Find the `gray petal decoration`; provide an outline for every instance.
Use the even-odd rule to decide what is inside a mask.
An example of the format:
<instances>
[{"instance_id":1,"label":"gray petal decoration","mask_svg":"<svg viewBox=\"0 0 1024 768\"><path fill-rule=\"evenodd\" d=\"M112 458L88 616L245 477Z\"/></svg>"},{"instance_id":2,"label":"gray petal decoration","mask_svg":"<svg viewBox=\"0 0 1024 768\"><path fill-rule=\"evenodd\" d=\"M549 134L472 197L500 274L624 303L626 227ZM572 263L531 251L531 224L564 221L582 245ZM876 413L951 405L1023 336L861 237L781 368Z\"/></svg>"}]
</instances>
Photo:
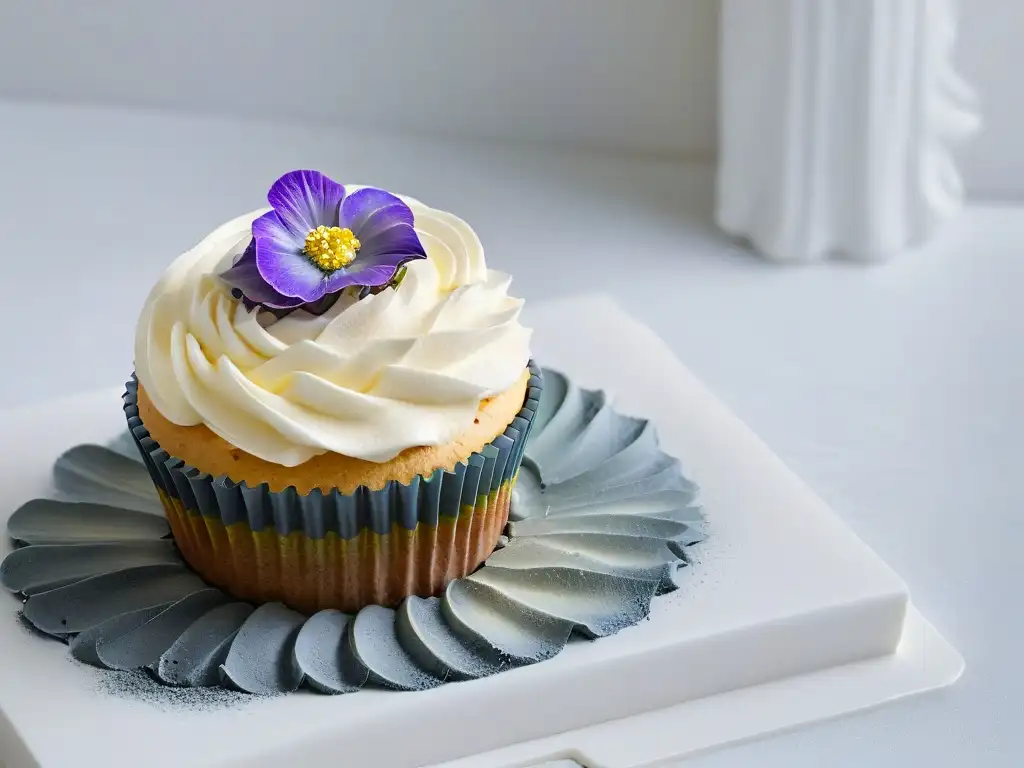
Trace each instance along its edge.
<instances>
[{"instance_id":1,"label":"gray petal decoration","mask_svg":"<svg viewBox=\"0 0 1024 768\"><path fill-rule=\"evenodd\" d=\"M230 650L221 668L222 673L231 686L245 692L263 694L279 694L296 690L302 682L302 672L294 661L293 644L306 617L278 603L267 603L257 608L242 625L231 644Z\"/></svg>"},{"instance_id":2,"label":"gray petal decoration","mask_svg":"<svg viewBox=\"0 0 1024 768\"><path fill-rule=\"evenodd\" d=\"M495 552L488 561L489 567L528 571L538 568L556 568L615 576L622 576L667 586L671 583L671 577L678 565L678 558L665 546L660 556L626 559L617 556L621 547L616 547L605 559L580 552L580 536L567 536L551 544L547 538L517 538L501 553ZM569 543L559 546L563 540Z\"/></svg>"},{"instance_id":3,"label":"gray petal decoration","mask_svg":"<svg viewBox=\"0 0 1024 768\"><path fill-rule=\"evenodd\" d=\"M348 647L355 661L367 670L369 680L380 685L399 690L422 690L434 687L444 682L443 678L436 677L423 670L398 642L395 630L395 611L381 606L368 606L359 612L348 627Z\"/></svg>"},{"instance_id":4,"label":"gray petal decoration","mask_svg":"<svg viewBox=\"0 0 1024 768\"><path fill-rule=\"evenodd\" d=\"M109 442L106 447L112 451L139 463L144 467L144 463L133 438L129 431L125 431Z\"/></svg>"},{"instance_id":5,"label":"gray petal decoration","mask_svg":"<svg viewBox=\"0 0 1024 768\"><path fill-rule=\"evenodd\" d=\"M67 544L143 540L156 540L169 536L170 530L166 520L161 516L124 508L85 502L71 502L47 499L36 499L28 502L14 512L8 522L8 534L16 541L28 544Z\"/></svg>"},{"instance_id":6,"label":"gray petal decoration","mask_svg":"<svg viewBox=\"0 0 1024 768\"><path fill-rule=\"evenodd\" d=\"M603 480L585 488L577 488L571 481L563 485L548 487L544 492L549 511L589 505L602 501L610 501L631 499L650 493L667 490L686 491L686 485L680 474L681 470L677 460L666 457L652 466L644 468L651 471L638 478L631 477L620 483L612 484Z\"/></svg>"},{"instance_id":7,"label":"gray petal decoration","mask_svg":"<svg viewBox=\"0 0 1024 768\"><path fill-rule=\"evenodd\" d=\"M96 644L97 657L103 665L111 669L128 670L144 667L156 663L182 633L196 621L211 610L228 602L229 598L218 589L206 588L193 593L172 604L144 623L116 637L106 636L100 638Z\"/></svg>"},{"instance_id":8,"label":"gray petal decoration","mask_svg":"<svg viewBox=\"0 0 1024 768\"><path fill-rule=\"evenodd\" d=\"M159 680L169 685L196 686L213 686L220 684L220 668L227 658L231 644L240 628L253 612L253 607L247 603L235 602L212 609L189 626L161 656L154 668L155 673Z\"/></svg>"},{"instance_id":9,"label":"gray petal decoration","mask_svg":"<svg viewBox=\"0 0 1024 768\"><path fill-rule=\"evenodd\" d=\"M437 597L423 598L412 596L404 601L397 612L395 627L398 641L419 667L437 678L458 680L481 678L511 667L513 663L496 661L494 656L479 652L453 632L443 618L440 601Z\"/></svg>"},{"instance_id":10,"label":"gray petal decoration","mask_svg":"<svg viewBox=\"0 0 1024 768\"><path fill-rule=\"evenodd\" d=\"M524 460L512 492L512 498L509 515L509 522L525 519L531 516L547 514L549 507L548 500L543 497L544 489L535 469L531 469Z\"/></svg>"},{"instance_id":11,"label":"gray petal decoration","mask_svg":"<svg viewBox=\"0 0 1024 768\"><path fill-rule=\"evenodd\" d=\"M562 405L549 422L538 430L536 423L534 428L537 433L527 447L525 457L536 467L539 474L552 477L553 482L562 482L563 476L572 477L573 457L585 449L587 442L581 438L605 406L607 398L603 392L587 391L570 386Z\"/></svg>"},{"instance_id":12,"label":"gray petal decoration","mask_svg":"<svg viewBox=\"0 0 1024 768\"><path fill-rule=\"evenodd\" d=\"M499 611L504 617L513 615L512 605L530 617L526 623L532 625L538 615L566 623L585 636L600 637L633 625L647 616L654 595L674 588L673 572L687 561L682 550L704 539L703 514L694 503L698 488L683 477L677 460L660 451L653 426L643 420L618 414L601 393L579 389L563 375L546 370L544 391L513 498L508 545L494 552L479 571L462 580L491 589L475 596L493 604L495 594L508 601ZM491 628L478 620L474 626L482 639L500 646L509 642L508 629ZM473 617L482 611L464 611Z\"/></svg>"},{"instance_id":13,"label":"gray petal decoration","mask_svg":"<svg viewBox=\"0 0 1024 768\"><path fill-rule=\"evenodd\" d=\"M535 536L563 533L586 534L603 534L612 536L639 537L669 541L681 538L690 538L690 525L664 517L650 517L632 514L594 514L590 515L554 516L529 518L520 522L512 523L510 528L512 537Z\"/></svg>"},{"instance_id":14,"label":"gray petal decoration","mask_svg":"<svg viewBox=\"0 0 1024 768\"><path fill-rule=\"evenodd\" d=\"M360 661L352 647L351 621L349 622L343 637L340 651L341 665L341 677L346 686L360 689L370 682L370 669Z\"/></svg>"},{"instance_id":15,"label":"gray petal decoration","mask_svg":"<svg viewBox=\"0 0 1024 768\"><path fill-rule=\"evenodd\" d=\"M26 619L40 631L57 636L83 631L119 614L174 601L206 587L200 579L182 565L151 565L126 569L88 578L73 584L28 597L22 612Z\"/></svg>"},{"instance_id":16,"label":"gray petal decoration","mask_svg":"<svg viewBox=\"0 0 1024 768\"><path fill-rule=\"evenodd\" d=\"M490 656L495 662L509 657L522 665L550 658L559 653L568 641L573 626L571 622L534 610L520 602L512 600L502 591L483 583L467 578L450 582L441 601L442 615L455 634L470 645L484 652L491 650Z\"/></svg>"},{"instance_id":17,"label":"gray petal decoration","mask_svg":"<svg viewBox=\"0 0 1024 768\"><path fill-rule=\"evenodd\" d=\"M534 429L536 433L546 430L548 425L557 412L563 408L569 389L568 379L561 373L545 368L543 372L543 390L542 397L537 410L534 422Z\"/></svg>"},{"instance_id":18,"label":"gray petal decoration","mask_svg":"<svg viewBox=\"0 0 1024 768\"><path fill-rule=\"evenodd\" d=\"M0 583L9 590L29 595L46 591L109 572L147 565L170 564L180 565L181 559L173 543L168 540L144 541L72 545L41 545L21 548L11 553L0 565Z\"/></svg>"},{"instance_id":19,"label":"gray petal decoration","mask_svg":"<svg viewBox=\"0 0 1024 768\"><path fill-rule=\"evenodd\" d=\"M106 447L86 444L74 447L58 458L54 467L54 480L59 493L80 500L162 514L162 509L151 479L144 465Z\"/></svg>"},{"instance_id":20,"label":"gray petal decoration","mask_svg":"<svg viewBox=\"0 0 1024 768\"><path fill-rule=\"evenodd\" d=\"M607 499L580 506L559 507L558 517L581 515L612 514L633 514L651 517L672 519L697 525L703 523L703 515L699 507L690 506L695 496L688 491L672 490L665 490L637 496L623 500Z\"/></svg>"},{"instance_id":21,"label":"gray petal decoration","mask_svg":"<svg viewBox=\"0 0 1024 768\"><path fill-rule=\"evenodd\" d=\"M97 653L97 644L106 639L116 638L142 625L165 610L172 603L160 603L153 606L118 614L74 636L69 644L71 655L79 661L100 668L106 668Z\"/></svg>"},{"instance_id":22,"label":"gray petal decoration","mask_svg":"<svg viewBox=\"0 0 1024 768\"><path fill-rule=\"evenodd\" d=\"M486 567L467 577L468 581L488 586L536 614L542 614L567 623L590 637L600 637L612 634L646 617L659 582L576 568L549 567L522 569L510 569L498 567Z\"/></svg>"},{"instance_id":23,"label":"gray petal decoration","mask_svg":"<svg viewBox=\"0 0 1024 768\"><path fill-rule=\"evenodd\" d=\"M650 476L675 461L657 449L657 438L653 426L646 422L611 415L602 425L607 433L611 433L606 441L598 441L603 448L602 461L584 466L576 466L577 471L566 479L557 483L559 496L570 497L580 493L591 494L596 491L618 486Z\"/></svg>"},{"instance_id":24,"label":"gray petal decoration","mask_svg":"<svg viewBox=\"0 0 1024 768\"><path fill-rule=\"evenodd\" d=\"M342 661L343 642L352 616L336 610L322 610L310 617L302 627L295 642L294 651L295 663L305 677L306 684L319 692L330 694L341 694L357 691L366 681L368 674L361 675L357 684L345 679Z\"/></svg>"},{"instance_id":25,"label":"gray petal decoration","mask_svg":"<svg viewBox=\"0 0 1024 768\"><path fill-rule=\"evenodd\" d=\"M621 567L626 574L635 568L648 566L652 564L668 562L677 566L686 564L673 549L670 542L655 539L641 538L632 538L599 534L551 534L530 540L554 549L573 552L581 556L603 561ZM510 567L509 560L503 560L500 565ZM536 561L531 561L530 567L537 567Z\"/></svg>"},{"instance_id":26,"label":"gray petal decoration","mask_svg":"<svg viewBox=\"0 0 1024 768\"><path fill-rule=\"evenodd\" d=\"M591 639L619 631L647 617L654 596L675 587L675 571L689 563L688 549L707 536L697 486L682 475L678 461L660 450L654 428L648 421L619 414L603 393L579 388L564 375L546 370L543 385L531 386L526 405L535 416L516 486L506 536L479 570L449 584L439 597L409 597L395 610L371 605L354 616L326 609L308 618L277 603L253 607L207 585L186 568L174 543L135 440L127 433L106 446L90 445L73 447L56 461L54 476L61 498L31 500L9 517L8 532L21 545L0 564L0 585L26 596L23 618L43 633L69 640L71 656L100 668L147 668L166 685L194 686L220 685L258 694L279 694L304 686L318 693L351 693L366 685L419 691L449 681L475 679L558 655L574 633Z\"/></svg>"}]
</instances>

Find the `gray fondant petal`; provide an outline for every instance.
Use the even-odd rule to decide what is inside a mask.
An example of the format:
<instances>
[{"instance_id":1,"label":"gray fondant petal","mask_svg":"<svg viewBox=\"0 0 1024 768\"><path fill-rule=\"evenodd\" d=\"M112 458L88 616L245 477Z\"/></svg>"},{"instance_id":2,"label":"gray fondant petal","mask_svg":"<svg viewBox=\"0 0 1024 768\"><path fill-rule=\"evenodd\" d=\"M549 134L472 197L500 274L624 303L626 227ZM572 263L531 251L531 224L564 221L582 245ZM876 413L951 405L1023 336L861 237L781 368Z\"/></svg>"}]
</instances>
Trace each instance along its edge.
<instances>
[{"instance_id":1,"label":"gray fondant petal","mask_svg":"<svg viewBox=\"0 0 1024 768\"><path fill-rule=\"evenodd\" d=\"M535 449L531 454L548 484L554 485L563 482L584 472L600 463L616 453L628 442L624 434L620 436L617 427L619 420L626 422L625 417L617 417L603 393L599 393L591 399L582 403L584 409L579 415L579 421L571 427L573 433L554 436L553 447L539 457ZM639 423L634 420L627 420L631 423Z\"/></svg>"},{"instance_id":2,"label":"gray fondant petal","mask_svg":"<svg viewBox=\"0 0 1024 768\"><path fill-rule=\"evenodd\" d=\"M444 680L425 671L416 664L414 658L401 647L396 636L394 610L380 606L371 605L362 609L348 627L348 646L356 662L367 670L370 681L383 686L400 690L424 690L441 684Z\"/></svg>"},{"instance_id":3,"label":"gray fondant petal","mask_svg":"<svg viewBox=\"0 0 1024 768\"><path fill-rule=\"evenodd\" d=\"M703 524L695 526L687 526L687 530L683 533L675 537L668 542L670 549L678 554L681 558L685 559L685 548L690 547L703 541L707 538L706 530Z\"/></svg>"},{"instance_id":4,"label":"gray fondant petal","mask_svg":"<svg viewBox=\"0 0 1024 768\"><path fill-rule=\"evenodd\" d=\"M97 654L97 644L105 639L116 638L145 623L166 609L172 603L162 603L156 605L116 615L105 621L81 632L72 638L69 645L72 656L82 662L100 668L107 668Z\"/></svg>"},{"instance_id":5,"label":"gray fondant petal","mask_svg":"<svg viewBox=\"0 0 1024 768\"><path fill-rule=\"evenodd\" d=\"M546 429L550 421L562 407L569 390L569 383L567 378L559 372L549 369L543 369L543 387L541 399L535 414L533 430L535 435Z\"/></svg>"},{"instance_id":6,"label":"gray fondant petal","mask_svg":"<svg viewBox=\"0 0 1024 768\"><path fill-rule=\"evenodd\" d=\"M660 539L600 534L550 534L536 539L544 544L568 551L575 552L583 556L610 562L622 562L641 567L654 563L680 561L679 555L673 550L671 543Z\"/></svg>"},{"instance_id":7,"label":"gray fondant petal","mask_svg":"<svg viewBox=\"0 0 1024 768\"><path fill-rule=\"evenodd\" d=\"M29 544L66 544L145 540L156 540L169 536L169 527L164 517L135 510L84 502L71 502L46 499L36 499L26 503L13 513L8 522L8 533L14 540Z\"/></svg>"},{"instance_id":8,"label":"gray fondant petal","mask_svg":"<svg viewBox=\"0 0 1024 768\"><path fill-rule=\"evenodd\" d=\"M549 567L565 568L650 581L667 586L671 585L671 577L678 564L678 558L665 546L661 557L620 557L617 549L612 552L610 557L602 558L582 554L577 545L581 537L577 536L568 539L573 543L561 546L548 544L547 537L533 538L515 538L503 551L492 554L487 562L487 566L519 570Z\"/></svg>"},{"instance_id":9,"label":"gray fondant petal","mask_svg":"<svg viewBox=\"0 0 1024 768\"><path fill-rule=\"evenodd\" d=\"M342 665L342 647L347 627L353 618L349 615L337 610L322 610L309 618L302 627L296 639L294 649L295 663L304 675L306 685L319 692L330 694L352 693L362 687L346 680Z\"/></svg>"},{"instance_id":10,"label":"gray fondant petal","mask_svg":"<svg viewBox=\"0 0 1024 768\"><path fill-rule=\"evenodd\" d=\"M65 545L39 545L26 547L13 551L0 565L0 583L9 590L30 595L70 584L86 578L127 568L159 564L181 564L181 559L173 543L167 540Z\"/></svg>"},{"instance_id":11,"label":"gray fondant petal","mask_svg":"<svg viewBox=\"0 0 1024 768\"><path fill-rule=\"evenodd\" d=\"M107 448L114 452L124 456L144 466L143 461L135 442L134 438L129 430L125 430L107 444Z\"/></svg>"},{"instance_id":12,"label":"gray fondant petal","mask_svg":"<svg viewBox=\"0 0 1024 768\"><path fill-rule=\"evenodd\" d=\"M351 632L352 622L350 622L346 628L341 647L341 677L346 684L358 688L364 687L369 681L370 671L359 659L352 646L353 637Z\"/></svg>"},{"instance_id":13,"label":"gray fondant petal","mask_svg":"<svg viewBox=\"0 0 1024 768\"><path fill-rule=\"evenodd\" d=\"M509 521L516 521L535 516L543 516L548 512L549 506L543 496L543 488L539 478L534 469L524 464L520 470L512 494L509 516Z\"/></svg>"},{"instance_id":14,"label":"gray fondant petal","mask_svg":"<svg viewBox=\"0 0 1024 768\"><path fill-rule=\"evenodd\" d=\"M690 506L693 499L692 494L686 491L670 490L661 490L624 499L611 500L599 500L587 505L576 507L558 507L557 512L558 517L581 515L612 514L632 514L671 519L695 524L704 522L700 507Z\"/></svg>"},{"instance_id":15,"label":"gray fondant petal","mask_svg":"<svg viewBox=\"0 0 1024 768\"><path fill-rule=\"evenodd\" d=\"M612 458L562 483L550 487L550 502L561 508L573 507L572 500L582 498L587 506L607 495L607 490L621 487L632 488L638 482L659 474L668 467L678 472L678 466L673 458L658 450L653 428L648 425L641 437ZM690 494L690 501L696 494L696 487L688 484L680 477L672 476L682 490ZM623 494L618 497L630 499L643 494L640 492L630 492Z\"/></svg>"},{"instance_id":16,"label":"gray fondant petal","mask_svg":"<svg viewBox=\"0 0 1024 768\"><path fill-rule=\"evenodd\" d=\"M192 623L161 656L154 668L158 678L167 684L189 686L211 686L220 683L220 667L226 659L232 642L239 629L254 610L248 603L234 602L214 608Z\"/></svg>"},{"instance_id":17,"label":"gray fondant petal","mask_svg":"<svg viewBox=\"0 0 1024 768\"><path fill-rule=\"evenodd\" d=\"M442 616L440 600L436 597L424 598L413 596L406 599L397 611L395 624L398 641L419 667L438 678L456 679L473 679L487 676L514 665L511 661L500 661L479 652L453 632Z\"/></svg>"},{"instance_id":18,"label":"gray fondant petal","mask_svg":"<svg viewBox=\"0 0 1024 768\"><path fill-rule=\"evenodd\" d=\"M612 634L643 619L649 614L650 605L660 581L643 580L577 569L550 567L519 570L487 566L470 575L467 580L488 586L537 613L542 613L569 623L575 628L592 637L599 637Z\"/></svg>"},{"instance_id":19,"label":"gray fondant petal","mask_svg":"<svg viewBox=\"0 0 1024 768\"><path fill-rule=\"evenodd\" d=\"M678 538L689 538L686 533L691 529L686 523L660 518L626 514L595 514L587 515L537 517L510 524L510 535L514 537L530 537L561 533L590 533L672 540Z\"/></svg>"},{"instance_id":20,"label":"gray fondant petal","mask_svg":"<svg viewBox=\"0 0 1024 768\"><path fill-rule=\"evenodd\" d=\"M554 467L546 466L543 473L546 485L588 486L605 486L619 483L633 474L644 474L643 465L650 461L651 454L658 453L653 430L646 421L616 414L610 405L605 404L574 442L560 455L558 464Z\"/></svg>"},{"instance_id":21,"label":"gray fondant petal","mask_svg":"<svg viewBox=\"0 0 1024 768\"><path fill-rule=\"evenodd\" d=\"M520 663L532 663L552 657L563 649L573 629L572 623L532 609L488 585L466 578L450 582L441 601L442 614L449 627L472 647L500 662L505 657L510 657Z\"/></svg>"},{"instance_id":22,"label":"gray fondant petal","mask_svg":"<svg viewBox=\"0 0 1024 768\"><path fill-rule=\"evenodd\" d=\"M67 451L56 462L54 468L54 479L58 490L67 496L99 503L157 512L162 510L150 476L142 464L108 448L97 445L79 445Z\"/></svg>"},{"instance_id":23,"label":"gray fondant petal","mask_svg":"<svg viewBox=\"0 0 1024 768\"><path fill-rule=\"evenodd\" d=\"M116 637L103 637L96 644L97 656L104 665L112 669L127 670L148 666L157 662L163 653L167 651L188 627L212 609L227 603L229 598L218 589L208 588L193 593L174 603L148 621Z\"/></svg>"},{"instance_id":24,"label":"gray fondant petal","mask_svg":"<svg viewBox=\"0 0 1024 768\"><path fill-rule=\"evenodd\" d=\"M579 389L570 383L561 407L555 412L550 421L540 429L534 428L535 432L527 446L525 454L530 463L538 468L543 478L548 470L553 471L560 463L567 446L572 444L584 431L589 423L605 404L607 398L603 392Z\"/></svg>"},{"instance_id":25,"label":"gray fondant petal","mask_svg":"<svg viewBox=\"0 0 1024 768\"><path fill-rule=\"evenodd\" d=\"M55 635L80 632L122 613L174 601L206 587L200 579L182 565L149 565L92 577L73 584L31 596L26 602L23 611L25 618L41 631Z\"/></svg>"},{"instance_id":26,"label":"gray fondant petal","mask_svg":"<svg viewBox=\"0 0 1024 768\"><path fill-rule=\"evenodd\" d=\"M293 650L294 642L306 617L278 603L268 603L258 607L243 624L232 642L228 655L221 667L221 672L233 687L246 692L260 694L278 694L296 690L302 682L302 673L295 663Z\"/></svg>"},{"instance_id":27,"label":"gray fondant petal","mask_svg":"<svg viewBox=\"0 0 1024 768\"><path fill-rule=\"evenodd\" d=\"M589 488L585 490L575 490L571 493L565 492L560 485L546 490L546 502L552 509L559 509L590 505L598 502L624 500L660 491L671 490L685 492L687 484L680 474L680 469L676 460L671 458L670 462L660 467L652 474L614 486Z\"/></svg>"},{"instance_id":28,"label":"gray fondant petal","mask_svg":"<svg viewBox=\"0 0 1024 768\"><path fill-rule=\"evenodd\" d=\"M585 471L577 474L564 484L578 486L609 486L619 484L634 476L641 476L649 472L649 468L656 465L664 454L658 449L656 431L649 422L616 415L616 420L610 427L610 433L607 438L613 449L605 452L602 459L585 467Z\"/></svg>"}]
</instances>

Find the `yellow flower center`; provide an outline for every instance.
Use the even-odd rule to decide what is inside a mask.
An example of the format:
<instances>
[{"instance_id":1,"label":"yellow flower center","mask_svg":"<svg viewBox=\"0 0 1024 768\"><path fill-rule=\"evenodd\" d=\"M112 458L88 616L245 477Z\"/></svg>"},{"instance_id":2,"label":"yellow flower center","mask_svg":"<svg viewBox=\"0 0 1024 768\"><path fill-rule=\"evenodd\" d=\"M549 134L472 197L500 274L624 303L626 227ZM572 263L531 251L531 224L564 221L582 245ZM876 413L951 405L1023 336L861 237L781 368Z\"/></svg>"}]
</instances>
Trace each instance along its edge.
<instances>
[{"instance_id":1,"label":"yellow flower center","mask_svg":"<svg viewBox=\"0 0 1024 768\"><path fill-rule=\"evenodd\" d=\"M350 229L320 225L306 235L303 251L316 266L325 271L333 271L346 266L354 260L361 244Z\"/></svg>"}]
</instances>

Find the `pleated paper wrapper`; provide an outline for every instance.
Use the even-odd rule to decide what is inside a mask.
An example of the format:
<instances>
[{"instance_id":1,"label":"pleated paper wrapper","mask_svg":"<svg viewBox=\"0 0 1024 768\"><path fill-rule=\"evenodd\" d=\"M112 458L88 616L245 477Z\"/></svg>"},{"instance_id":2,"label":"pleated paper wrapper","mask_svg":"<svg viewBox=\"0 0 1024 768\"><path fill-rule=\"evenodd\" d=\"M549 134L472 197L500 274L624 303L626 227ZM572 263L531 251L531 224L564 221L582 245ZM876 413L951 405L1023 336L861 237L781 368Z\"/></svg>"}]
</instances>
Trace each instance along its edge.
<instances>
[{"instance_id":1,"label":"pleated paper wrapper","mask_svg":"<svg viewBox=\"0 0 1024 768\"><path fill-rule=\"evenodd\" d=\"M405 484L393 481L377 491L362 487L351 493L313 491L300 495L293 486L275 493L265 483L254 487L205 473L164 451L150 435L139 416L137 379L133 376L124 395L124 408L131 434L158 491L176 543L189 565L203 578L241 599L259 602L279 601L306 614L330 607L351 613L368 604L395 606L407 595L436 596L448 582L471 573L490 555L507 522L511 495L541 394L542 378L539 367L532 360L524 405L502 434L449 471L440 469Z\"/></svg>"}]
</instances>

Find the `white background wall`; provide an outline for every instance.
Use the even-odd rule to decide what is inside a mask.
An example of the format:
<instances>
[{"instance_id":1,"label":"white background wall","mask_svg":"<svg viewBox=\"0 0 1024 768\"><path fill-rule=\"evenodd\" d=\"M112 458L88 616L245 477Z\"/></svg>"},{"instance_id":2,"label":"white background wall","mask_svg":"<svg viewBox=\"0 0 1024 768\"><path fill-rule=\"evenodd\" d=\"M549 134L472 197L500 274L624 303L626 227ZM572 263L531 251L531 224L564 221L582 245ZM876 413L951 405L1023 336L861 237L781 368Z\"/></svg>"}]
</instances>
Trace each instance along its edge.
<instances>
[{"instance_id":1,"label":"white background wall","mask_svg":"<svg viewBox=\"0 0 1024 768\"><path fill-rule=\"evenodd\" d=\"M371 3L340 0L181 0L160 3L141 0L0 0L0 98L142 105L293 120L311 119L421 132L582 143L637 151L712 157L714 153L718 0L377 0ZM963 166L972 194L984 197L1024 197L1024 4L1013 0L973 0L964 5L958 56L963 72L979 91L987 129L963 153Z\"/></svg>"},{"instance_id":2,"label":"white background wall","mask_svg":"<svg viewBox=\"0 0 1024 768\"><path fill-rule=\"evenodd\" d=\"M983 131L963 150L963 169L973 192L992 198L1024 199L1024 3L1019 0L960 0L960 24L957 56L961 71L976 90L984 119Z\"/></svg>"}]
</instances>

